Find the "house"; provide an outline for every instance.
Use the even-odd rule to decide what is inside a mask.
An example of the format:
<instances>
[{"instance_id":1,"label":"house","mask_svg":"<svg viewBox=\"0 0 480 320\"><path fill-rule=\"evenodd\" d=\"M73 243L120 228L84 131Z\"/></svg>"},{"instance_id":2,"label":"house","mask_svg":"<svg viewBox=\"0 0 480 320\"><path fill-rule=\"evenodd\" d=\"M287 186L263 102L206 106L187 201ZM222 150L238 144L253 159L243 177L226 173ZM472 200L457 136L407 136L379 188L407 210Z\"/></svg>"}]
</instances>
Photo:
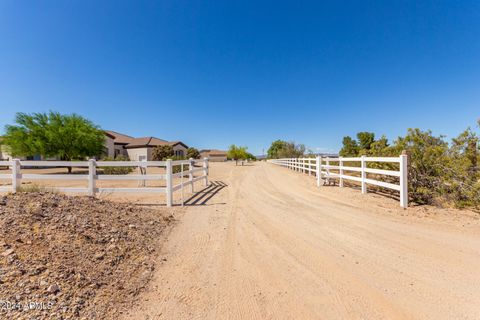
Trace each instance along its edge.
<instances>
[{"instance_id":1,"label":"house","mask_svg":"<svg viewBox=\"0 0 480 320\"><path fill-rule=\"evenodd\" d=\"M145 137L137 138L113 131L104 131L105 137L103 155L113 158L119 156L123 156L128 158L131 160L152 160L152 152L154 147L164 145L171 145L173 148L175 156L182 157L186 157L188 146L180 141L168 141L153 137ZM0 139L0 160L8 160L12 159L7 146L1 144L1 136ZM16 157L20 159L33 160L55 160L55 157L46 159L39 155L31 157Z\"/></svg>"},{"instance_id":2,"label":"house","mask_svg":"<svg viewBox=\"0 0 480 320\"><path fill-rule=\"evenodd\" d=\"M5 160L10 160L11 158L11 156L7 146L1 144L1 136L0 139L0 161Z\"/></svg>"},{"instance_id":3,"label":"house","mask_svg":"<svg viewBox=\"0 0 480 320\"><path fill-rule=\"evenodd\" d=\"M218 162L222 162L227 160L227 152L225 151L210 149L205 149L200 151L201 158L209 158L209 161Z\"/></svg>"},{"instance_id":4,"label":"house","mask_svg":"<svg viewBox=\"0 0 480 320\"><path fill-rule=\"evenodd\" d=\"M20 156L14 157L11 155L11 151L9 147L7 145L3 144L2 143L2 137L0 137L0 161L11 160L15 158L21 160L42 160L42 157L39 155L32 156L28 157L24 157Z\"/></svg>"},{"instance_id":5,"label":"house","mask_svg":"<svg viewBox=\"0 0 480 320\"><path fill-rule=\"evenodd\" d=\"M111 157L123 156L127 157L131 160L152 160L152 154L153 148L157 146L168 145L172 146L174 151L175 156L182 157L186 157L188 146L180 141L166 141L152 136L136 138L110 130L105 132L105 154Z\"/></svg>"}]
</instances>

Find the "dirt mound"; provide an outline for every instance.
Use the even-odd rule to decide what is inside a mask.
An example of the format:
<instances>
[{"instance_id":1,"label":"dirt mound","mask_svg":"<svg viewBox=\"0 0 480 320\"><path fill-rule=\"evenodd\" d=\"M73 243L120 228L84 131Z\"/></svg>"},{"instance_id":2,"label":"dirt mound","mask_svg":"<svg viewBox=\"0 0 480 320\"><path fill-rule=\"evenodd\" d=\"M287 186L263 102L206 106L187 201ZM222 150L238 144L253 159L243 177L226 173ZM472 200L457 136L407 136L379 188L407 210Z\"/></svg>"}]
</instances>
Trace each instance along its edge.
<instances>
[{"instance_id":1,"label":"dirt mound","mask_svg":"<svg viewBox=\"0 0 480 320\"><path fill-rule=\"evenodd\" d=\"M19 193L0 197L0 318L5 317L19 319L67 319L71 318L100 319L114 318L134 302L134 298L150 279L155 263L156 252L160 244L159 240L167 225L173 221L173 217L164 211L145 209L129 204L115 203L87 197L72 197L51 193Z\"/></svg>"}]
</instances>

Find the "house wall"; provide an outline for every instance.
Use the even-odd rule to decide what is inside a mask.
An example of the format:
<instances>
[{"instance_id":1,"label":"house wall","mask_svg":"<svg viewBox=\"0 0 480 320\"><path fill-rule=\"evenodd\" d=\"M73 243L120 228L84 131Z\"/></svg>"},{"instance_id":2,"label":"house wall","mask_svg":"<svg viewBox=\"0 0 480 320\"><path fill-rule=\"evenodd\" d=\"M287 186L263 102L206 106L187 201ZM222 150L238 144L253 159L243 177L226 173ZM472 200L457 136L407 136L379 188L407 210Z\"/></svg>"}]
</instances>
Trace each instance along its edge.
<instances>
[{"instance_id":1,"label":"house wall","mask_svg":"<svg viewBox=\"0 0 480 320\"><path fill-rule=\"evenodd\" d=\"M105 136L104 147L106 155L107 156L113 158L115 155L115 150L114 139L107 136Z\"/></svg>"},{"instance_id":2,"label":"house wall","mask_svg":"<svg viewBox=\"0 0 480 320\"><path fill-rule=\"evenodd\" d=\"M114 144L114 156L121 155L127 157L129 157L128 151L125 149L123 145ZM132 158L131 160L133 160Z\"/></svg>"},{"instance_id":3,"label":"house wall","mask_svg":"<svg viewBox=\"0 0 480 320\"><path fill-rule=\"evenodd\" d=\"M186 156L187 152L187 148L180 144L176 144L178 145L173 146L174 154L177 155L184 157Z\"/></svg>"},{"instance_id":4,"label":"house wall","mask_svg":"<svg viewBox=\"0 0 480 320\"><path fill-rule=\"evenodd\" d=\"M8 147L7 147L4 145L0 145L0 159L5 160L10 160L12 158L8 151Z\"/></svg>"},{"instance_id":5,"label":"house wall","mask_svg":"<svg viewBox=\"0 0 480 320\"><path fill-rule=\"evenodd\" d=\"M128 153L128 156L131 161L136 161L140 160L140 156L145 157L147 158L145 159L149 161L152 160L151 154L152 156L152 148L144 147L142 148L132 148L126 149Z\"/></svg>"},{"instance_id":6,"label":"house wall","mask_svg":"<svg viewBox=\"0 0 480 320\"><path fill-rule=\"evenodd\" d=\"M5 145L0 145L0 159L3 160L10 160L14 159L25 160L27 159L27 157L19 156L13 157L10 153L9 147L8 147Z\"/></svg>"}]
</instances>

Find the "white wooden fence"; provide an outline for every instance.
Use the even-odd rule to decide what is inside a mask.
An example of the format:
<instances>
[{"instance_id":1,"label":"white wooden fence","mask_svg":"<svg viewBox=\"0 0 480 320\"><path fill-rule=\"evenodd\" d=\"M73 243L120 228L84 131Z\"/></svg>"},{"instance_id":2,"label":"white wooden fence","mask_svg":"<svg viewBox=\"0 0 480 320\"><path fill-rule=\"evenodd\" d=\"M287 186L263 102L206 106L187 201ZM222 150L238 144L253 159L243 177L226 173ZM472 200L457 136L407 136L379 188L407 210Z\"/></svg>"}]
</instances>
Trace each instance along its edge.
<instances>
[{"instance_id":1,"label":"white wooden fence","mask_svg":"<svg viewBox=\"0 0 480 320\"><path fill-rule=\"evenodd\" d=\"M289 158L268 160L268 162L310 175L315 175L317 180L317 185L319 187L324 177L328 181L332 178L338 178L340 187L344 187L344 180L358 181L361 185L362 194L367 192L367 185L373 185L394 190L399 191L400 195L400 206L404 208L408 208L408 170L407 163L408 159L407 155L402 155L398 157L367 157L365 156L353 158L335 157L337 158L316 156L316 158ZM367 167L367 163L399 163L399 170L389 170L370 168ZM398 177L399 184L376 180L368 177L369 174ZM359 162L361 166L344 166L345 162ZM348 175L351 172L358 172L359 176Z\"/></svg>"},{"instance_id":2,"label":"white wooden fence","mask_svg":"<svg viewBox=\"0 0 480 320\"><path fill-rule=\"evenodd\" d=\"M0 161L0 167L7 167L11 168L11 173L4 174L0 174L0 179L11 179L11 186L0 187L0 192L16 192L20 189L22 179L29 180L82 180L87 182L86 187L52 187L51 189L63 192L86 193L90 196L95 196L96 193L105 192L113 193L120 192L162 193L166 194L166 201L169 208L173 203L173 192L180 190L182 191L182 204L184 187L189 186L192 193L194 192L194 183L203 180L206 187L208 184L208 157L201 160L196 160L192 159L175 161L171 160L161 161L97 161L93 159L86 161L26 161L15 159L8 161ZM125 174L121 175L97 174L97 169L103 167L136 167L140 168L155 167L161 167L165 168L165 174ZM144 184L148 180L166 180L165 187L143 187L131 188L109 187L97 187L95 182L103 180L113 181L126 180L133 180L140 181ZM48 174L22 173L22 167L39 167L43 168L48 167L81 167L88 168L88 173L84 174ZM176 173L172 172L173 166L180 166L180 171ZM180 178L180 183L173 185L175 178ZM201 172L200 176L194 177L195 172ZM187 175L189 179L184 179Z\"/></svg>"}]
</instances>

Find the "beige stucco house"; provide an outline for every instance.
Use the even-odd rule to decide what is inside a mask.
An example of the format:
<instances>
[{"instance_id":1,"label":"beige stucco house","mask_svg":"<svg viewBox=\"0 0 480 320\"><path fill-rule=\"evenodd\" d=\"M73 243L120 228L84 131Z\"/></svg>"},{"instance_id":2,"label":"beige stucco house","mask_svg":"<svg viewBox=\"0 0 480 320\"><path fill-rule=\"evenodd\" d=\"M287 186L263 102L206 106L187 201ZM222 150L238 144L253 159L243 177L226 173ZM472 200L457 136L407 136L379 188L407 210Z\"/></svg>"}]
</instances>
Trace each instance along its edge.
<instances>
[{"instance_id":1,"label":"beige stucco house","mask_svg":"<svg viewBox=\"0 0 480 320\"><path fill-rule=\"evenodd\" d=\"M200 151L201 158L209 158L209 161L218 162L227 161L227 153L226 151L210 149L205 149Z\"/></svg>"},{"instance_id":2,"label":"beige stucco house","mask_svg":"<svg viewBox=\"0 0 480 320\"><path fill-rule=\"evenodd\" d=\"M8 146L2 145L0 143L0 160L10 160L11 158L9 151L7 147Z\"/></svg>"},{"instance_id":3,"label":"beige stucco house","mask_svg":"<svg viewBox=\"0 0 480 320\"><path fill-rule=\"evenodd\" d=\"M107 156L113 158L120 155L128 158L131 160L152 160L152 152L154 147L164 145L171 145L176 156L182 157L186 156L188 147L187 145L180 141L168 141L153 137L146 137L136 138L113 131L104 131L105 135L104 148L103 153ZM7 146L1 144L1 136L0 139L0 160L10 160L12 159ZM32 157L18 157L19 159L40 160L44 158L40 156L36 156ZM49 160L53 160L56 158L51 158Z\"/></svg>"},{"instance_id":4,"label":"beige stucco house","mask_svg":"<svg viewBox=\"0 0 480 320\"><path fill-rule=\"evenodd\" d=\"M153 137L146 137L136 138L113 131L105 131L105 152L110 157L115 157L119 155L125 156L134 161L139 160L152 160L152 152L154 147L164 145L171 145L176 156L182 157L186 156L188 146L180 141L168 141Z\"/></svg>"}]
</instances>

